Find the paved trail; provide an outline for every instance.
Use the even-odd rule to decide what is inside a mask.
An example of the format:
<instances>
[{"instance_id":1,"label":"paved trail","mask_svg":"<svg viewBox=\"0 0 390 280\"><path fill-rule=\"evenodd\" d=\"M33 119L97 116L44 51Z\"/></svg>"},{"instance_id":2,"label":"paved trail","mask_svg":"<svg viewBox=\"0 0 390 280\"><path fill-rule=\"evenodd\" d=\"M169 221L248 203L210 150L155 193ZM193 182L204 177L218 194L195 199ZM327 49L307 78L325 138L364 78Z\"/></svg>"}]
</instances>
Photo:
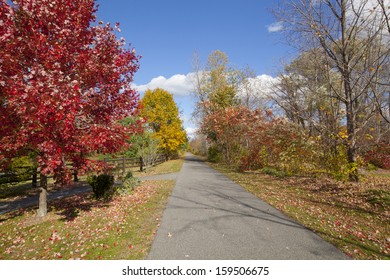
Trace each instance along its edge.
<instances>
[{"instance_id":1,"label":"paved trail","mask_svg":"<svg viewBox=\"0 0 390 280\"><path fill-rule=\"evenodd\" d=\"M177 182L163 215L161 224L147 259L307 259L347 259L347 256L312 232L287 217L277 210L246 191L225 176L211 168L192 155L187 154L182 170L178 175Z\"/></svg>"}]
</instances>

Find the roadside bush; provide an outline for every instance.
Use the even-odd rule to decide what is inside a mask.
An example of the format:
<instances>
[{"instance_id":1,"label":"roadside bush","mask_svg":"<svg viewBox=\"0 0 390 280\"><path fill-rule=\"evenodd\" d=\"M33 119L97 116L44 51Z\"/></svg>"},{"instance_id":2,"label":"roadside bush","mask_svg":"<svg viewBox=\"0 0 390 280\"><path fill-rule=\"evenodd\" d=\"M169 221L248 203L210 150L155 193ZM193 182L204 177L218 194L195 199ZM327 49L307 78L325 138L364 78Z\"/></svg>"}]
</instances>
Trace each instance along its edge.
<instances>
[{"instance_id":1,"label":"roadside bush","mask_svg":"<svg viewBox=\"0 0 390 280\"><path fill-rule=\"evenodd\" d=\"M286 176L286 174L282 171L280 171L274 168L270 167L265 167L260 170L263 174L265 174L281 178Z\"/></svg>"},{"instance_id":2,"label":"roadside bush","mask_svg":"<svg viewBox=\"0 0 390 280\"><path fill-rule=\"evenodd\" d=\"M254 170L264 167L264 165L268 162L266 161L267 153L266 148L263 146L259 146L260 150L256 149L253 149L245 154L245 152L241 157L240 162L239 171Z\"/></svg>"},{"instance_id":3,"label":"roadside bush","mask_svg":"<svg viewBox=\"0 0 390 280\"><path fill-rule=\"evenodd\" d=\"M119 195L123 195L131 193L135 187L136 187L140 184L140 180L137 178L132 176L134 175L130 172L128 172L125 177L123 183L117 187L116 186L115 193Z\"/></svg>"},{"instance_id":4,"label":"roadside bush","mask_svg":"<svg viewBox=\"0 0 390 280\"><path fill-rule=\"evenodd\" d=\"M128 172L127 172L124 178L124 180L125 180L129 179L134 178L132 172L130 171Z\"/></svg>"},{"instance_id":5,"label":"roadside bush","mask_svg":"<svg viewBox=\"0 0 390 280\"><path fill-rule=\"evenodd\" d=\"M102 174L97 176L96 175L90 176L87 179L88 184L91 185L91 186L96 197L97 198L101 198L105 196L114 184L114 178L112 175L106 174Z\"/></svg>"},{"instance_id":6,"label":"roadside bush","mask_svg":"<svg viewBox=\"0 0 390 280\"><path fill-rule=\"evenodd\" d=\"M208 160L211 162L216 163L221 161L222 157L221 153L218 148L217 146L212 146L208 148Z\"/></svg>"},{"instance_id":7,"label":"roadside bush","mask_svg":"<svg viewBox=\"0 0 390 280\"><path fill-rule=\"evenodd\" d=\"M364 159L369 163L377 167L385 169L390 169L390 144L386 143L381 143L375 147L365 154Z\"/></svg>"},{"instance_id":8,"label":"roadside bush","mask_svg":"<svg viewBox=\"0 0 390 280\"><path fill-rule=\"evenodd\" d=\"M33 164L29 156L24 156L22 157L17 157L12 159L10 164L4 169L0 171L0 184L15 183L31 180L31 177L33 173L34 167L33 169Z\"/></svg>"}]
</instances>

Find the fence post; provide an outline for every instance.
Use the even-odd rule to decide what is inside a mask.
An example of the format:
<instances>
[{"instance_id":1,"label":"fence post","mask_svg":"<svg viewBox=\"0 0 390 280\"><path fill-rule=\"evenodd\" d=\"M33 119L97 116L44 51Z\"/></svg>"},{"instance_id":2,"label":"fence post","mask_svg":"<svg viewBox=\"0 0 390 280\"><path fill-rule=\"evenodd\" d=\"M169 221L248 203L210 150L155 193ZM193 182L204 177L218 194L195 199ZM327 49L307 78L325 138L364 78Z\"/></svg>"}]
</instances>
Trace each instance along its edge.
<instances>
[{"instance_id":1,"label":"fence post","mask_svg":"<svg viewBox=\"0 0 390 280\"><path fill-rule=\"evenodd\" d=\"M32 186L33 188L37 188L38 187L37 180L37 168L35 167L33 168L32 181Z\"/></svg>"},{"instance_id":2,"label":"fence post","mask_svg":"<svg viewBox=\"0 0 390 280\"><path fill-rule=\"evenodd\" d=\"M139 159L140 161L140 172L144 171L143 170L143 165L144 165L142 156L141 155Z\"/></svg>"},{"instance_id":3,"label":"fence post","mask_svg":"<svg viewBox=\"0 0 390 280\"><path fill-rule=\"evenodd\" d=\"M78 176L77 170L74 169L73 176L74 174L74 182L78 182L79 181Z\"/></svg>"},{"instance_id":4,"label":"fence post","mask_svg":"<svg viewBox=\"0 0 390 280\"><path fill-rule=\"evenodd\" d=\"M126 162L126 158L124 156L122 159L122 175L123 179L125 176L125 172L126 168L125 169L126 165L125 167Z\"/></svg>"}]
</instances>

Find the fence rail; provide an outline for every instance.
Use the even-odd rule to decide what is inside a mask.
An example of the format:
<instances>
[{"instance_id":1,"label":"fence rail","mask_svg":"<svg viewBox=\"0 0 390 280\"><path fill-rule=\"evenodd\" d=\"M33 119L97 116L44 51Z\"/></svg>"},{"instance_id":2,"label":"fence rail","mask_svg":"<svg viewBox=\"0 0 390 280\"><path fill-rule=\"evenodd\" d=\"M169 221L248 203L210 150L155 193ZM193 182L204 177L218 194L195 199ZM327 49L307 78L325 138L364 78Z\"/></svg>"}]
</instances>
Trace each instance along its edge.
<instances>
[{"instance_id":1,"label":"fence rail","mask_svg":"<svg viewBox=\"0 0 390 280\"><path fill-rule=\"evenodd\" d=\"M141 172L146 170L146 168L160 164L168 160L166 156L162 154L152 156L142 157L135 158L137 157L127 158L128 157L113 158L104 158L103 162L104 161L108 167L108 171L119 177L124 177L128 169L135 169L141 171ZM37 182L37 171L34 172L33 167L21 167L12 172L4 172L0 170L0 184L7 183L13 183L25 181L32 181L35 186ZM74 181L77 182L78 178L77 170L73 170ZM71 164L67 164L67 166L71 166ZM47 177L51 178L52 176Z\"/></svg>"},{"instance_id":2,"label":"fence rail","mask_svg":"<svg viewBox=\"0 0 390 280\"><path fill-rule=\"evenodd\" d=\"M124 177L127 169L137 168L140 172L145 171L146 168L160 164L163 162L167 161L167 157L162 154L152 156L135 158L126 158L126 157L111 159L105 158L104 161L111 172L115 175L119 177Z\"/></svg>"}]
</instances>

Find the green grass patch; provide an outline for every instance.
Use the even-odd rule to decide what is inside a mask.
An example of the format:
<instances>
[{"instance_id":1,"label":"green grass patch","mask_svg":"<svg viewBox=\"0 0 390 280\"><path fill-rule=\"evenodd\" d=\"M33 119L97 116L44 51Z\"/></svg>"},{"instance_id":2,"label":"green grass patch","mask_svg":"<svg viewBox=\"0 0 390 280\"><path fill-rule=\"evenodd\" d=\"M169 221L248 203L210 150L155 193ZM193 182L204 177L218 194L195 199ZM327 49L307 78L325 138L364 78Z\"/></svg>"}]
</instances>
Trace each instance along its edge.
<instances>
[{"instance_id":1,"label":"green grass patch","mask_svg":"<svg viewBox=\"0 0 390 280\"><path fill-rule=\"evenodd\" d=\"M271 167L265 167L261 169L260 172L264 174L271 175L277 177L284 177L287 175L284 172Z\"/></svg>"},{"instance_id":2,"label":"green grass patch","mask_svg":"<svg viewBox=\"0 0 390 280\"><path fill-rule=\"evenodd\" d=\"M385 170L381 169L381 170L372 171L370 174L371 176L381 178L385 178L390 179L390 170Z\"/></svg>"},{"instance_id":3,"label":"green grass patch","mask_svg":"<svg viewBox=\"0 0 390 280\"><path fill-rule=\"evenodd\" d=\"M208 163L213 167L226 175L249 191L284 213L318 234L326 240L332 243L354 259L390 259L390 178L369 175L360 183L343 183L325 178L295 177L280 177L276 174L267 175L262 172L238 172L226 165Z\"/></svg>"},{"instance_id":4,"label":"green grass patch","mask_svg":"<svg viewBox=\"0 0 390 280\"><path fill-rule=\"evenodd\" d=\"M13 197L22 196L26 196L32 189L32 184L28 182L20 182L18 183L8 183L0 184L0 199L8 199Z\"/></svg>"},{"instance_id":5,"label":"green grass patch","mask_svg":"<svg viewBox=\"0 0 390 280\"><path fill-rule=\"evenodd\" d=\"M79 194L49 203L50 210L47 216L43 219L36 216L34 209L20 210L0 216L0 259L82 259L144 259L148 254L168 198L174 186L174 181L149 181L143 183L130 194L122 196L116 196L110 201L94 200L91 193Z\"/></svg>"},{"instance_id":6,"label":"green grass patch","mask_svg":"<svg viewBox=\"0 0 390 280\"><path fill-rule=\"evenodd\" d=\"M180 159L172 160L167 161L155 166L149 167L147 167L145 172L134 173L135 176L140 176L138 177L147 176L158 175L163 174L179 172L181 169L184 161L181 157Z\"/></svg>"}]
</instances>

